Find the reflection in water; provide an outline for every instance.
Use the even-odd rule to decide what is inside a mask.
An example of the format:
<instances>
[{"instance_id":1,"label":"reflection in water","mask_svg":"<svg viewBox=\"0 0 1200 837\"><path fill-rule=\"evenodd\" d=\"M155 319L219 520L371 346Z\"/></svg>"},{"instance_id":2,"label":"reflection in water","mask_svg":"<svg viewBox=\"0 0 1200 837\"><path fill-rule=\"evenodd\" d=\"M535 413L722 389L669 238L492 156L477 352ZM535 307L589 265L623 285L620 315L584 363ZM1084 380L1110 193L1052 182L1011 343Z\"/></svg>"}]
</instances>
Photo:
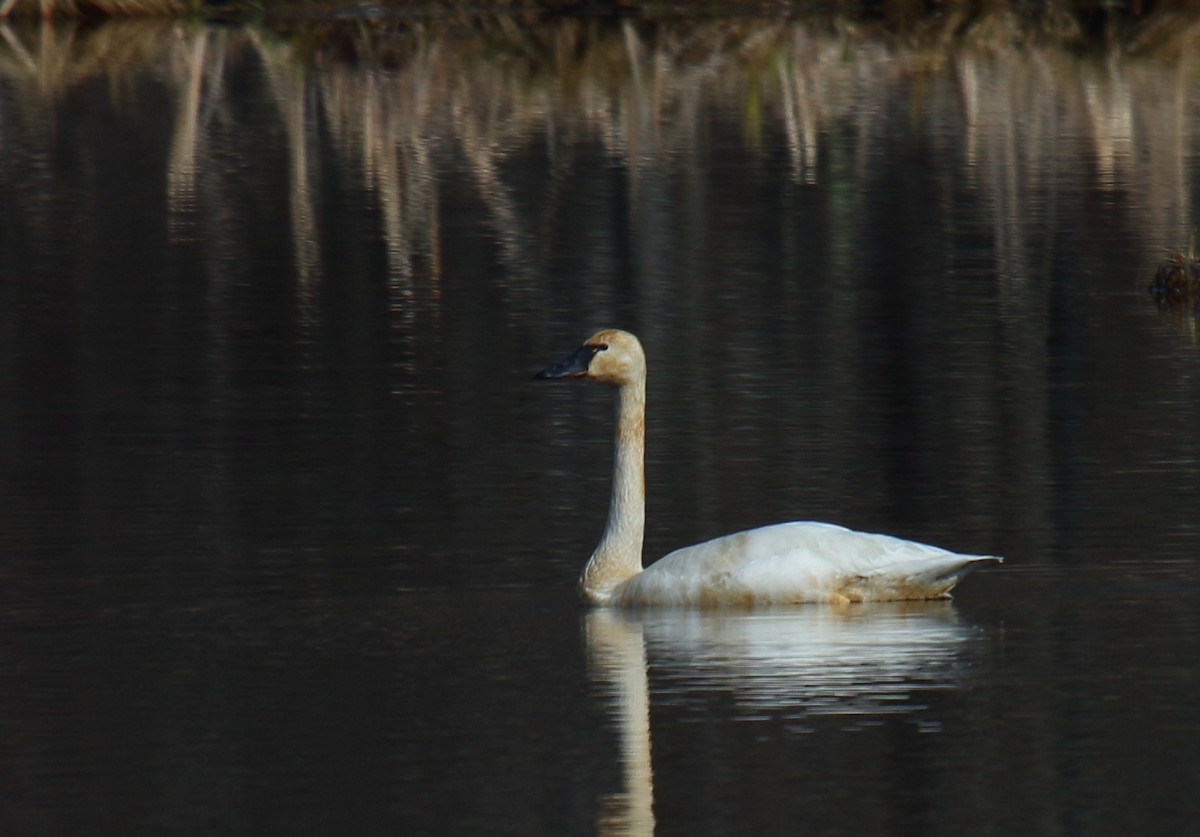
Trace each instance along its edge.
<instances>
[{"instance_id":1,"label":"reflection in water","mask_svg":"<svg viewBox=\"0 0 1200 837\"><path fill-rule=\"evenodd\" d=\"M865 172L886 135L880 129L899 88L917 78L924 85L916 117L926 130L961 121L962 160L978 187L994 201L1002 259L1021 258L1024 237L1013 199L1038 190L1059 143L1085 137L1104 190L1125 189L1142 198L1132 222L1144 228L1188 230L1191 219L1185 162L1196 133L1195 119L1186 118L1197 26L1164 27L1130 48L1082 60L1057 44L1019 44L1014 32L962 45L955 51L914 47L801 23L743 21L739 23L613 24L569 19L528 31L502 25L469 28L442 21L399 32L360 32L314 61L306 50L252 29L222 29L154 22L113 23L101 27L0 25L0 73L28 113L61 100L77 87L99 77L121 84L132 73L152 67L177 103L166 178L172 211L211 212L236 197L229 184L205 191L197 181L220 177L222 150L212 136L250 118L234 108L239 79L228 71L236 61L255 60L277 105L274 119L286 145L297 263L304 279L321 269L313 211L322 187L314 153L326 135L342 158L361 165L362 187L380 209L390 271L397 280L412 280L415 259L438 261L438 177L457 158L465 160L510 269L527 277L541 219L524 213L506 171L523 145L543 139L564 152L581 139L595 139L626 169L631 216L637 227L662 224L661 208L644 186L646 175L693 164L713 152L706 114L714 105L743 113L743 142L764 152L768 136L781 136L796 184L812 184ZM847 160L823 161L821 138L841 123L852 129L857 147ZM551 184L557 181L573 161L571 153L552 155ZM6 121L0 134L7 147L19 126ZM356 64L335 60L347 50L359 58ZM832 232L852 240L852 228Z\"/></svg>"},{"instance_id":2,"label":"reflection in water","mask_svg":"<svg viewBox=\"0 0 1200 837\"><path fill-rule=\"evenodd\" d=\"M601 684L612 698L620 735L625 789L622 793L609 796L604 800L598 831L605 834L645 835L654 833L653 786L648 686L645 650L641 625L616 611L593 609L586 614L584 625L593 678Z\"/></svg>"},{"instance_id":3,"label":"reflection in water","mask_svg":"<svg viewBox=\"0 0 1200 837\"><path fill-rule=\"evenodd\" d=\"M594 679L611 699L620 734L625 790L607 799L604 833L649 834L654 830L652 752L647 653L655 668L655 696L666 703L723 692L733 693L741 709L736 717L745 720L779 715L792 720L828 715L849 716L865 721L887 714L918 712L926 708L914 699L919 692L957 686L956 660L971 631L959 624L951 602L874 603L846 608L811 606L747 611L668 609L629 613L597 608L585 616L586 639ZM925 722L922 729L937 730L937 722Z\"/></svg>"},{"instance_id":4,"label":"reflection in water","mask_svg":"<svg viewBox=\"0 0 1200 837\"><path fill-rule=\"evenodd\" d=\"M955 686L954 661L971 632L959 625L951 602L911 602L843 608L812 607L747 613L697 612L646 613L642 623L653 660L665 668L662 692L667 697L715 689L733 691L744 711L781 710L790 718L826 714L861 716L913 712L924 707L911 700L917 691Z\"/></svg>"},{"instance_id":5,"label":"reflection in water","mask_svg":"<svg viewBox=\"0 0 1200 837\"><path fill-rule=\"evenodd\" d=\"M323 284L346 273L346 258L326 242L347 201L377 228L351 268L365 274L377 258L386 269L390 327L406 342L418 323L444 330L447 224L468 216L489 232L499 267L487 276L508 313L532 334L545 334L563 319L560 277L588 273L628 276L646 340L704 343L711 316L702 305L736 270L759 269L770 281L811 282L815 268L828 278L828 300L798 300L790 286L771 290L778 302L811 311L843 362L825 368L840 379L859 379L853 352L879 332L876 320L856 315L863 269L889 270L898 253L928 249L931 266L966 295L996 278L994 318L1004 337L1000 364L993 343L960 341L955 359L977 367L954 392L982 401L1017 378L1022 460L1042 462L1054 441L1045 437L1044 368L1057 297L1048 283L1030 282L1051 260L1046 230L1075 227L1088 207L1064 195L1084 192L1133 209L1105 220L1150 256L1185 240L1192 226L1191 154L1200 133L1189 108L1200 31L1195 25L1163 27L1129 47L1084 57L1055 42L1027 42L993 21L990 39L968 40L953 50L913 46L855 31L779 20L667 23L562 19L527 29L494 22L433 21L395 31L367 30L316 46L257 30L142 21L83 28L74 25L0 25L0 76L4 81L0 182L6 193L5 237L61 253L61 230L88 227L81 213L108 200L69 201L46 158L72 93L105 86L119 111L138 113L143 101L168 98L174 116L139 140L160 143L161 178L173 244L202 241L197 257L207 263L231 259L253 213L276 216L290 239L302 331L321 326L315 308ZM942 189L925 204L935 210L882 239L871 225L910 213L892 200L897 191L930 188L894 178L889 159L900 154L893 126L905 101L912 153L936 156ZM733 193L719 175L734 146L757 171L786 170L791 182L778 194L774 177L742 178ZM590 324L618 313L595 282L576 297ZM573 193L612 194L613 214L568 215ZM780 237L780 255L766 257L761 222L743 207L765 206ZM979 243L950 251L941 262L918 238ZM992 446L989 461L1014 458L983 437L1003 430L983 427L971 444ZM982 223L957 211L966 191ZM681 252L688 286L672 285ZM755 342L745 353L772 354L771 341ZM963 417L981 413L976 403L948 411ZM105 162L84 159L80 171L102 172ZM286 206L263 205L263 194L286 196ZM244 107L250 90L267 106Z\"/></svg>"}]
</instances>

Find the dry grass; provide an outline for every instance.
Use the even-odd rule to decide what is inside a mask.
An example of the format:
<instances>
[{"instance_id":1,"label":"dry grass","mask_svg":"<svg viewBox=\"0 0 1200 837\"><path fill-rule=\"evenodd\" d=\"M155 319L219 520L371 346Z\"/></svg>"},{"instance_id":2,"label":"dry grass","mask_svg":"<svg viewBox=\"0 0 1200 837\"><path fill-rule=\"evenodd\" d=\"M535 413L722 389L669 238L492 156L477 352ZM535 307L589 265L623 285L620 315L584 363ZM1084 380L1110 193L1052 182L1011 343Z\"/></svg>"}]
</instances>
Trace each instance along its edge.
<instances>
[{"instance_id":1,"label":"dry grass","mask_svg":"<svg viewBox=\"0 0 1200 837\"><path fill-rule=\"evenodd\" d=\"M586 18L614 16L645 19L805 20L810 23L835 20L860 32L889 37L911 48L940 48L951 44L1000 42L1030 45L1033 41L1071 44L1152 41L1163 36L1159 29L1171 29L1179 16L1192 16L1200 5L1200 0L1161 0L1155 3L1114 3L1103 0L1044 0L1034 3L1014 3L1009 0L688 0L612 0L608 3L579 4L573 0L275 0L71 0L0 0L0 17L81 18L195 15L234 19L268 19L285 26L300 25L328 28L331 23L378 26L397 21L516 14L529 19L583 10Z\"/></svg>"},{"instance_id":2,"label":"dry grass","mask_svg":"<svg viewBox=\"0 0 1200 837\"><path fill-rule=\"evenodd\" d=\"M197 0L0 0L0 17L104 17L127 16L155 16L176 15L197 9L200 4Z\"/></svg>"}]
</instances>

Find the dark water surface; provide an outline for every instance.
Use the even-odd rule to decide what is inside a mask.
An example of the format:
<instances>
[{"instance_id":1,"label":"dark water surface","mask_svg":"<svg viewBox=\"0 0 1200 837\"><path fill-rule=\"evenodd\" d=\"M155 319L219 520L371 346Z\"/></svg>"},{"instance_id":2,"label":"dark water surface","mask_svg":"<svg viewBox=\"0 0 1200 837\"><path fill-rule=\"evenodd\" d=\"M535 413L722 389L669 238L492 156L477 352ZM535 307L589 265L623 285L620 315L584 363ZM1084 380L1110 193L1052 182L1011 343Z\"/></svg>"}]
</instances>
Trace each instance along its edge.
<instances>
[{"instance_id":1,"label":"dark water surface","mask_svg":"<svg viewBox=\"0 0 1200 837\"><path fill-rule=\"evenodd\" d=\"M1196 221L1200 91L1194 26L1098 55L1005 39L926 49L831 29L773 22L623 23L567 20L532 28L442 21L324 47L255 30L159 26L0 28L0 824L4 833L798 834L1180 834L1196 827L1200 780L1200 357L1193 313L1156 307L1143 288L1166 248L1184 247ZM610 472L611 394L601 387L532 385L528 377L602 325L637 331L650 355L647 558L728 531L794 518L824 519L1009 559L966 580L953 602L625 615L580 609L572 586L603 525Z\"/></svg>"}]
</instances>

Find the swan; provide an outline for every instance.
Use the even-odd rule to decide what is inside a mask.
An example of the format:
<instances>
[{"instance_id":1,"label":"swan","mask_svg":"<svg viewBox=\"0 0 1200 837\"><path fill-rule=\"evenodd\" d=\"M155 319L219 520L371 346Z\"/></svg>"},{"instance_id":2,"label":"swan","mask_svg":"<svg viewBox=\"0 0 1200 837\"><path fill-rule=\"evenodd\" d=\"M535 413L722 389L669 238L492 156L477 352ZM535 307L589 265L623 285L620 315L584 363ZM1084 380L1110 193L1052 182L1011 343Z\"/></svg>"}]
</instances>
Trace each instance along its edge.
<instances>
[{"instance_id":1,"label":"swan","mask_svg":"<svg viewBox=\"0 0 1200 837\"><path fill-rule=\"evenodd\" d=\"M1003 562L1000 556L957 554L937 547L885 535L858 532L830 523L803 521L780 523L727 535L673 551L643 570L642 551L645 517L644 456L647 365L641 343L632 333L606 328L595 333L567 358L535 374L535 380L593 379L617 388L614 473L608 519L600 541L583 569L577 590L588 604L624 607L657 606L713 606L825 602L845 605L851 602L944 599L964 575L983 562Z\"/></svg>"}]
</instances>

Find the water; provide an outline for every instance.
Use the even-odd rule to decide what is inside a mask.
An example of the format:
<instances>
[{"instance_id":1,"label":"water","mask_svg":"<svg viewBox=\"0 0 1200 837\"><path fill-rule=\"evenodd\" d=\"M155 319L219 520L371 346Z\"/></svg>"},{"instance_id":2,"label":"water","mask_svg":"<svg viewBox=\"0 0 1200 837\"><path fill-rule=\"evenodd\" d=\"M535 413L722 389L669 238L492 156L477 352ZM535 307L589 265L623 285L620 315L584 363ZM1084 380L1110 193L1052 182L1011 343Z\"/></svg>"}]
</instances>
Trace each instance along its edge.
<instances>
[{"instance_id":1,"label":"water","mask_svg":"<svg viewBox=\"0 0 1200 837\"><path fill-rule=\"evenodd\" d=\"M946 52L778 21L644 23L563 20L522 29L445 20L315 46L251 29L148 25L0 29L0 500L0 816L6 833L650 833L1179 833L1197 818L1200 651L1196 318L1156 306L1143 289L1164 250L1185 246L1194 223L1198 129L1191 29L1094 56L1043 44L963 43ZM637 331L650 355L647 557L724 532L791 518L822 519L1009 558L967 579L953 602L720 613L586 613L572 585L603 524L610 471L611 394L601 387L533 385L528 377L602 325Z\"/></svg>"}]
</instances>

